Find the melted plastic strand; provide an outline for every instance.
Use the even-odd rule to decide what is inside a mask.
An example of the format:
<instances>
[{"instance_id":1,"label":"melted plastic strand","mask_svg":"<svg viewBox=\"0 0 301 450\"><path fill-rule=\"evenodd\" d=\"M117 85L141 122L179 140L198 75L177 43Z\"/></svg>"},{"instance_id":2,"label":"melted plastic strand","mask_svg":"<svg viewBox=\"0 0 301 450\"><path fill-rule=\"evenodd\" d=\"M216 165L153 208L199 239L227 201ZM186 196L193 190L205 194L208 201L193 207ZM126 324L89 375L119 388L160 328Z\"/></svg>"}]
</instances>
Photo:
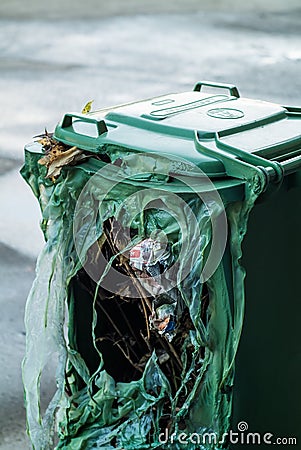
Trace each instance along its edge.
<instances>
[{"instance_id":1,"label":"melted plastic strand","mask_svg":"<svg viewBox=\"0 0 301 450\"><path fill-rule=\"evenodd\" d=\"M58 449L78 450L84 448L120 449L165 448L158 440L160 418L163 413L165 401L169 399L172 409L172 430L178 434L181 420L185 419L187 433L201 433L210 430L220 436L228 429L231 412L231 397L223 393L224 388L233 384L233 365L242 327L244 308L244 271L240 265L242 239L246 231L248 216L256 197L248 187L245 201L227 206L231 237L230 242L232 261L234 297L234 318L232 316L225 272L222 263L207 283L210 295L209 322L204 324L201 315L203 286L199 275L202 271L211 240L211 223L208 211L199 200L192 197L188 202L199 224L201 235L200 247L187 245L189 252L197 252L196 263L186 278L182 281L181 275L185 268L185 261L192 257L187 252L180 262L178 274L179 280L178 288L183 302L188 307L195 329L185 341L181 357L184 368L182 381L176 393L172 395L169 381L160 368L154 352L149 360L140 380L126 383L116 382L103 368L101 359L98 370L90 378L86 363L73 344L72 298L69 303L69 342L65 342L63 327L65 318L65 304L70 294L69 283L81 266L73 242L73 215L76 202L81 190L91 175L88 164L67 170L54 185L44 179L44 169L37 164L37 155L28 154L22 173L40 202L43 213L42 225L47 243L39 258L37 266L37 276L28 299L26 310L27 350L23 365L23 375L27 413L28 431L35 450L47 450L51 448L55 413L58 409L59 437ZM107 180L103 178L99 184L99 189L86 203L77 222L77 232L81 238L82 260L92 243L102 235L102 226L106 219L114 215L125 198L138 188L131 185L117 185L98 214L97 220L91 229L91 221L85 220L92 209L91 205L106 189ZM40 411L40 377L49 358L58 352L59 356L57 375L58 391L42 419ZM142 217L137 218L137 228L141 240L162 219L153 212L146 223L142 222ZM176 258L178 249L176 240L180 233L173 221L165 224L165 231L173 245L173 251ZM185 391L192 373L197 373L197 377L182 406L177 406L179 398ZM141 211L150 199L143 195L133 207ZM191 343L194 348L191 366L187 366L186 348ZM189 221L189 214L173 205L182 221ZM97 316L95 309L91 332L95 340L94 332ZM66 372L71 393L65 394ZM190 444L183 449L203 448L198 445ZM199 352L204 347L204 357L200 365ZM78 376L84 382L84 386L78 390ZM151 431L153 441L148 443L146 437ZM182 448L180 444L174 443L174 450ZM212 444L203 449L218 448ZM219 215L219 210L213 207L214 214Z\"/></svg>"},{"instance_id":2,"label":"melted plastic strand","mask_svg":"<svg viewBox=\"0 0 301 450\"><path fill-rule=\"evenodd\" d=\"M64 307L65 292L63 288L65 279L63 279L64 269L61 263L62 259L54 246L50 251L47 245L39 257L36 279L28 299L25 313L27 354L23 363L23 380L29 409L27 416L28 427L31 431L32 439L37 449L44 448L44 442L51 442L51 436L55 409L62 395L64 387L64 372L66 361L66 349L63 337ZM59 362L57 374L58 391L50 404L42 421L40 416L39 405L39 385L42 372L52 354L59 352ZM61 289L55 287L60 285Z\"/></svg>"}]
</instances>

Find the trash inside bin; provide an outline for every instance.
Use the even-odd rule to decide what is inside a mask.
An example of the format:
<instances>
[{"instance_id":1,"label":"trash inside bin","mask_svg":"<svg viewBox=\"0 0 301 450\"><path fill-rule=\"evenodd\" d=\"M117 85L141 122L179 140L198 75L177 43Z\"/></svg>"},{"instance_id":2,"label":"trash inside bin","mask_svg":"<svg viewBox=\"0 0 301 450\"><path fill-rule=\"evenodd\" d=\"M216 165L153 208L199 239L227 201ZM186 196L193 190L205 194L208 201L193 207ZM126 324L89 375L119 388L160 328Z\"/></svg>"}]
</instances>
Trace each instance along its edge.
<instances>
[{"instance_id":1,"label":"trash inside bin","mask_svg":"<svg viewBox=\"0 0 301 450\"><path fill-rule=\"evenodd\" d=\"M247 231L249 214L260 201L268 203L280 193L299 186L298 170L301 166L300 125L301 109L281 107L270 103L241 98L235 86L200 81L192 92L166 95L147 100L83 114L66 113L52 134L47 132L25 147L25 163L22 174L39 200L46 243L37 263L37 276L28 299L26 311L27 348L23 369L29 435L36 450L52 448L55 424L58 431L57 449L120 449L166 448L207 449L230 448L233 417L243 421L244 408L238 407L240 392L235 386L244 384L245 371L239 371L235 378L235 362L244 320L244 286L245 270L241 264L243 239ZM50 356L59 355L56 376L58 389L45 414L41 418L39 386L41 375ZM214 93L205 91L208 86L215 89ZM248 407L252 409L252 400L248 397ZM250 247L257 249L255 238ZM247 302L255 301L247 293ZM289 263L286 272L289 281Z\"/></svg>"}]
</instances>

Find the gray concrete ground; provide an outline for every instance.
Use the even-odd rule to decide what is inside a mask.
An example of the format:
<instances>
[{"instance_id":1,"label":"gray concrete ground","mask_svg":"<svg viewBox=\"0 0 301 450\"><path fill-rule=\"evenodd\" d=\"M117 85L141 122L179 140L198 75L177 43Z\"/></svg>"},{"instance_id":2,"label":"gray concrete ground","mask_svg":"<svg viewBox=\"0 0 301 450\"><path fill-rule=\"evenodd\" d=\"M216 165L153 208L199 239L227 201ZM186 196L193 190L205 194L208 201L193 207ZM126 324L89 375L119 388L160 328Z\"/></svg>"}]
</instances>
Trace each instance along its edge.
<instances>
[{"instance_id":1,"label":"gray concrete ground","mask_svg":"<svg viewBox=\"0 0 301 450\"><path fill-rule=\"evenodd\" d=\"M24 299L30 287L34 272L34 263L33 259L21 255L2 243L0 245L0 258L1 262L0 267L1 289L0 298L1 312L0 319L1 341L0 346L1 350L0 359L1 363L0 406L0 448L14 450L26 448L25 446L26 438L24 428L24 411L22 403L22 386L19 366L24 353L24 347L25 331L23 322L24 304Z\"/></svg>"},{"instance_id":2,"label":"gray concrete ground","mask_svg":"<svg viewBox=\"0 0 301 450\"><path fill-rule=\"evenodd\" d=\"M301 10L298 1L258 1L240 2L236 0L203 1L189 0L142 2L138 0L123 2L115 0L108 2L93 0L82 2L74 0L43 2L39 1L1 0L0 5L0 86L2 111L0 125L0 269L1 282L0 301L1 306L0 331L2 338L0 344L1 377L0 382L0 449L5 450L17 450L27 448L24 430L25 420L23 405L20 365L24 350L25 331L23 323L24 303L34 276L34 261L43 242L39 226L39 209L30 191L18 174L23 157L23 145L46 128L51 131L64 112L80 110L87 101L93 99L96 108L168 92L190 90L197 80L206 79L236 84L243 95L294 105L301 105L301 41L300 28ZM46 398L51 388L51 380L46 380L44 391Z\"/></svg>"}]
</instances>

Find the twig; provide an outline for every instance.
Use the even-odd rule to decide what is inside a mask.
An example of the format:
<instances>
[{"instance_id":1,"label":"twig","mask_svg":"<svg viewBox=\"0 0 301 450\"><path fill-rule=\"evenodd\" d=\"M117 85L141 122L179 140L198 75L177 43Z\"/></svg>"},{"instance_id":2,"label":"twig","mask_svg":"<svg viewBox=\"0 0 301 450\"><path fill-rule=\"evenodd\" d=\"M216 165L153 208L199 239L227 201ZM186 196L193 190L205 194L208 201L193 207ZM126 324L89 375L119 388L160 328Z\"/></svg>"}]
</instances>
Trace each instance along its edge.
<instances>
[{"instance_id":1,"label":"twig","mask_svg":"<svg viewBox=\"0 0 301 450\"><path fill-rule=\"evenodd\" d=\"M135 369L142 373L143 373L143 370L132 361L130 357L124 350L120 345L118 341L117 340L114 344L114 345L118 345L117 346L123 354L125 357Z\"/></svg>"},{"instance_id":2,"label":"twig","mask_svg":"<svg viewBox=\"0 0 301 450\"><path fill-rule=\"evenodd\" d=\"M132 334L132 335L135 339L137 344L138 344L139 340L130 323L127 317L118 301L116 301L118 308L124 319L129 329Z\"/></svg>"},{"instance_id":3,"label":"twig","mask_svg":"<svg viewBox=\"0 0 301 450\"><path fill-rule=\"evenodd\" d=\"M175 359L177 364L182 371L182 363L177 354L174 348L170 342L169 342L165 339L161 339L160 341L164 349L171 352Z\"/></svg>"},{"instance_id":4,"label":"twig","mask_svg":"<svg viewBox=\"0 0 301 450\"><path fill-rule=\"evenodd\" d=\"M144 314L145 318L147 334L147 338L150 339L150 335L149 320L147 313L146 306L148 307L150 312L152 312L152 308L151 304L143 291L142 285L141 287L139 283L134 274L133 275L132 270L128 262L124 262L124 264L140 296Z\"/></svg>"},{"instance_id":5,"label":"twig","mask_svg":"<svg viewBox=\"0 0 301 450\"><path fill-rule=\"evenodd\" d=\"M153 351L153 349L150 344L150 340L144 336L142 330L140 330L140 334L143 339L143 340L147 346L150 353L154 352Z\"/></svg>"},{"instance_id":6,"label":"twig","mask_svg":"<svg viewBox=\"0 0 301 450\"><path fill-rule=\"evenodd\" d=\"M175 391L177 391L178 390L177 379L174 366L173 361L170 362L170 363L172 371L172 378L174 382L175 387Z\"/></svg>"},{"instance_id":7,"label":"twig","mask_svg":"<svg viewBox=\"0 0 301 450\"><path fill-rule=\"evenodd\" d=\"M110 316L105 309L101 304L101 300L97 302L98 305L104 313L114 328L120 336L122 339L123 335L119 329Z\"/></svg>"},{"instance_id":8,"label":"twig","mask_svg":"<svg viewBox=\"0 0 301 450\"><path fill-rule=\"evenodd\" d=\"M167 343L172 353L176 359L176 360L178 363L181 369L182 369L183 365L182 367L182 362L179 357L176 351L171 343L167 341Z\"/></svg>"},{"instance_id":9,"label":"twig","mask_svg":"<svg viewBox=\"0 0 301 450\"><path fill-rule=\"evenodd\" d=\"M146 297L142 287L140 286L138 281L132 272L132 269L126 260L125 262L124 260L123 265L124 265L138 292L142 301L142 303L145 319L148 339L150 339L150 333L148 317L146 308L146 304L148 307L150 312L152 312L152 309L151 304ZM107 241L110 247L113 254L117 254L115 253L119 251L116 249L112 240L111 234L113 234L108 230L106 230L105 233L109 233L110 237ZM111 228L112 230L112 221L110 221Z\"/></svg>"},{"instance_id":10,"label":"twig","mask_svg":"<svg viewBox=\"0 0 301 450\"><path fill-rule=\"evenodd\" d=\"M103 311L110 322L119 335L122 341L124 341L125 340L123 335L122 333L112 319L105 309L101 304L101 301L98 301L97 303L101 309ZM134 356L138 359L139 359L138 356L133 348L134 347L129 347Z\"/></svg>"}]
</instances>

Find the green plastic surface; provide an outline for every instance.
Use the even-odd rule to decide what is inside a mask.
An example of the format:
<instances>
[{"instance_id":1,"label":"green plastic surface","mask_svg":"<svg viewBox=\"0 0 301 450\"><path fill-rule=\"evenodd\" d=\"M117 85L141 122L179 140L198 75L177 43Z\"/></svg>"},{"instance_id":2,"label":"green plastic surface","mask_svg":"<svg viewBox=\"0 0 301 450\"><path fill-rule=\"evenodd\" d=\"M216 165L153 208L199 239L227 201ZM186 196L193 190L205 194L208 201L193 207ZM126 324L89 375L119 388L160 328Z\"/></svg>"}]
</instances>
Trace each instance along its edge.
<instances>
[{"instance_id":1,"label":"green plastic surface","mask_svg":"<svg viewBox=\"0 0 301 450\"><path fill-rule=\"evenodd\" d=\"M26 151L26 163L22 172L39 200L43 214L42 226L47 242L38 262L36 279L27 304L26 313L26 328L35 331L27 334L27 355L23 365L29 431L34 447L39 450L51 448L51 436L55 410L59 407L60 448L72 449L113 448L169 448L158 441L158 421L165 401L170 401L172 428L175 432L180 432L179 426L185 425L187 433L196 432L202 434L209 430L217 435L219 439L228 427L231 413L231 400L226 387L233 384L233 363L242 325L243 313L243 284L244 272L239 264L241 240L246 229L248 213L257 195L247 187L245 201L241 201L241 191L237 191L240 196L227 201L227 191L235 191L235 185L224 184L225 196L221 184L219 189L228 213L230 228L230 246L234 283L229 285L229 267L222 261L214 274L207 283L210 291L210 311L208 323L204 324L200 316L202 308L201 297L203 286L198 275L204 263L204 258L211 240L211 220L207 209L195 194L182 192L177 188L177 195L184 196L196 217L200 227L202 243L198 249L197 262L188 277L178 286L182 301L188 307L196 330L187 339L180 356L185 367L187 345L193 345L195 355L184 371L178 393L171 393L170 382L161 371L155 355L150 359L140 380L127 383L117 383L103 368L102 358L96 372L90 374L85 362L85 356L79 353L72 307L72 281L81 267L73 240L73 221L75 205L83 186L103 163L92 161L79 166L66 168L56 183L44 179L45 168L37 163L40 154ZM51 354L59 352L59 365L57 373L58 390L42 421L39 409L39 396L38 391L40 376ZM102 235L102 222L134 191L145 188L146 181L134 181L118 184L107 203L107 207L98 213L98 238ZM161 220L159 211L153 211L144 224L139 220L137 224L141 238L152 231ZM96 235L86 227L84 218L86 213L84 208L82 227L79 220L78 233L83 235L82 256L87 251ZM178 225L169 219L164 227L174 248L174 258L178 254ZM177 398L197 368L194 387L187 395L184 404L179 405ZM69 298L69 343L64 340L65 298ZM97 199L112 181L101 177L97 190L93 192L93 198ZM160 181L161 201L174 189L172 183L165 184ZM66 396L65 391L66 370L68 370L68 386L72 393ZM185 262L189 256L188 252L181 260L179 274L185 267ZM233 314L230 299L234 295L234 309ZM93 337L93 325L86 331ZM205 355L201 361L199 355L201 347ZM151 185L155 185L159 181L153 178ZM175 450L181 448L180 443L174 445ZM192 444L187 449L199 448ZM217 205L213 214L219 214ZM158 386L157 393L149 391L154 391L154 386ZM79 389L78 376L82 381Z\"/></svg>"},{"instance_id":2,"label":"green plastic surface","mask_svg":"<svg viewBox=\"0 0 301 450\"><path fill-rule=\"evenodd\" d=\"M281 169L282 160L296 155L300 156L301 144L300 130L301 108L285 108L275 104L252 99L240 98L234 87L206 82L200 82L197 86L216 86L218 92L214 94L205 93L200 90L178 94L170 94L160 97L97 111L84 115L68 113L56 128L54 137L69 145L76 145L81 148L98 153L104 146L111 145L129 149L132 152L151 152L176 156L187 159L199 167L211 178L219 178L227 175L232 176L227 170L218 154L225 150L238 159L248 158L253 166L268 167L278 172L272 176L279 180ZM196 131L201 145L195 145L195 135ZM88 129L87 125L94 123L95 127ZM298 158L297 165L301 164Z\"/></svg>"},{"instance_id":3,"label":"green plastic surface","mask_svg":"<svg viewBox=\"0 0 301 450\"><path fill-rule=\"evenodd\" d=\"M37 275L26 305L27 350L23 365L28 431L35 450L47 450L53 447L54 425L58 423L59 439L57 449L77 450L99 448L110 450L158 448L180 450L212 449L228 448L227 442L200 445L162 444L159 440L161 415L166 415L166 404L170 406L168 426L171 432L203 435L213 432L219 441L230 426L234 377L234 363L244 320L244 270L241 265L242 241L247 230L248 218L256 200L271 183L280 184L285 173L300 168L299 145L299 110L285 109L275 105L238 98L232 86L223 87L234 95L210 95L199 92L175 94L92 113L87 116L68 114L56 129L54 137L69 145L75 145L86 151L90 158L84 163L64 168L56 181L45 179L46 169L37 162L41 157L39 145L27 146L25 164L21 172L40 203L42 214L42 228L47 242L37 263ZM177 222L157 209L135 216L133 227L137 241L144 239L159 228L165 232L170 245L172 258L178 259L180 246L183 250L178 267L179 281L177 288L179 304L187 308L194 328L186 337L179 355L183 369L176 391L162 369L155 353L150 356L140 378L127 382L116 381L106 370L106 360L97 347L96 325L104 318L96 308L96 296L100 288L97 284L92 293L83 293L78 282L84 261L92 245L103 237L105 220L119 216L120 205L124 205L124 219L135 211L141 212L152 196L179 213L182 221L189 223L195 216L201 236L193 247L186 242ZM226 253L214 272L204 285L200 275L205 264L213 237L211 219L221 215L220 205L214 202L210 212L196 192L202 192L202 180L190 169L193 162L214 179L214 187L220 194L226 211L229 231ZM55 355L59 358L56 376L58 389L45 414L40 412L40 379L49 359ZM92 177L104 167L92 189L79 211L75 207L82 191ZM180 279L192 251L197 260L187 276ZM191 181L195 192L174 180L175 173ZM209 293L208 313L205 321L203 314L203 294L205 286ZM256 146L244 146L248 132L251 137L256 133ZM76 216L76 236L80 238L80 253L74 242L74 220ZM89 137L81 131L82 124L94 127ZM108 155L113 164L107 166L97 155ZM114 258L107 261L103 277L112 269ZM91 349L97 350L97 358L91 353L95 368L88 362ZM190 209L182 209L177 202L183 199ZM155 155L167 155L170 159L164 163ZM87 325L83 335L79 325L81 320ZM182 156L183 162L173 161L171 156ZM81 300L90 310L78 308ZM177 200L170 201L170 194L177 195ZM126 200L136 193L135 202ZM192 349L192 358L188 359L188 349ZM276 162L268 161L272 154ZM66 324L66 305L68 310L68 320ZM68 338L64 326L68 325Z\"/></svg>"}]
</instances>

